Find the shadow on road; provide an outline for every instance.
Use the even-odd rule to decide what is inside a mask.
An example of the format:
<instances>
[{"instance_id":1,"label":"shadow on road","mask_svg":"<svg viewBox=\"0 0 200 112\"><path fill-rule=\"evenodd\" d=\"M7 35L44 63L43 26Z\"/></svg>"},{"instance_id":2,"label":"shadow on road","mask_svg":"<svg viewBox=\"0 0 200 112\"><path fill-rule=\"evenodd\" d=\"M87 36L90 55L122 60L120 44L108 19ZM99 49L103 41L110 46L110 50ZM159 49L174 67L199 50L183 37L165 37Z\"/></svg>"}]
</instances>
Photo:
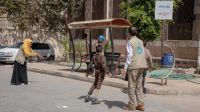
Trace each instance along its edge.
<instances>
[{"instance_id":1,"label":"shadow on road","mask_svg":"<svg viewBox=\"0 0 200 112\"><path fill-rule=\"evenodd\" d=\"M128 94L128 89L121 89L121 92L127 94Z\"/></svg>"},{"instance_id":2,"label":"shadow on road","mask_svg":"<svg viewBox=\"0 0 200 112\"><path fill-rule=\"evenodd\" d=\"M37 83L39 81L29 81L30 85L32 83Z\"/></svg>"},{"instance_id":3,"label":"shadow on road","mask_svg":"<svg viewBox=\"0 0 200 112\"><path fill-rule=\"evenodd\" d=\"M72 72L72 69L71 68L68 68L64 69L60 69L58 70L64 71L68 71ZM86 70L84 69L79 69L78 71L74 71L77 72L86 73Z\"/></svg>"},{"instance_id":4,"label":"shadow on road","mask_svg":"<svg viewBox=\"0 0 200 112\"><path fill-rule=\"evenodd\" d=\"M104 100L100 102L105 102L103 103L109 107L107 108L117 107L122 109L122 108L127 104L121 101L112 101Z\"/></svg>"},{"instance_id":5,"label":"shadow on road","mask_svg":"<svg viewBox=\"0 0 200 112\"><path fill-rule=\"evenodd\" d=\"M103 100L99 102L103 103L109 107L107 108L117 107L122 109L122 108L127 104L121 101L113 101ZM85 99L86 96L81 96L77 99ZM93 104L91 105L97 105L95 104L91 103Z\"/></svg>"},{"instance_id":6,"label":"shadow on road","mask_svg":"<svg viewBox=\"0 0 200 112\"><path fill-rule=\"evenodd\" d=\"M161 85L160 82L145 82L147 83L157 85Z\"/></svg>"},{"instance_id":7,"label":"shadow on road","mask_svg":"<svg viewBox=\"0 0 200 112\"><path fill-rule=\"evenodd\" d=\"M77 99L85 99L86 96L81 96Z\"/></svg>"}]
</instances>

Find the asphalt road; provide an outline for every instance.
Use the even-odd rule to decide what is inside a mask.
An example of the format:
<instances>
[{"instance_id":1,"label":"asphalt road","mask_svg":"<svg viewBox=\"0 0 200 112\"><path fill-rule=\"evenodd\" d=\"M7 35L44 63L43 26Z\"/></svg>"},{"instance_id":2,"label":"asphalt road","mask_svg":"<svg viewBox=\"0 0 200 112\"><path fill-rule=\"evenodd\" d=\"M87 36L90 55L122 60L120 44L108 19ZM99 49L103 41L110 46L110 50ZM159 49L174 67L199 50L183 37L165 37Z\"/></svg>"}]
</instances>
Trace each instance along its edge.
<instances>
[{"instance_id":1,"label":"asphalt road","mask_svg":"<svg viewBox=\"0 0 200 112\"><path fill-rule=\"evenodd\" d=\"M84 103L84 97L88 91L92 83L85 82L59 77L29 72L28 73L29 80L30 84L28 85L20 85L18 86L10 85L10 82L12 71L11 65L0 65L0 112L125 112L122 108L128 101L128 97L125 91L115 88L106 86L102 86L102 88L99 99L102 101L99 105L93 105L90 103ZM200 112L200 96L167 96L149 95L145 95L145 106L146 112Z\"/></svg>"}]
</instances>

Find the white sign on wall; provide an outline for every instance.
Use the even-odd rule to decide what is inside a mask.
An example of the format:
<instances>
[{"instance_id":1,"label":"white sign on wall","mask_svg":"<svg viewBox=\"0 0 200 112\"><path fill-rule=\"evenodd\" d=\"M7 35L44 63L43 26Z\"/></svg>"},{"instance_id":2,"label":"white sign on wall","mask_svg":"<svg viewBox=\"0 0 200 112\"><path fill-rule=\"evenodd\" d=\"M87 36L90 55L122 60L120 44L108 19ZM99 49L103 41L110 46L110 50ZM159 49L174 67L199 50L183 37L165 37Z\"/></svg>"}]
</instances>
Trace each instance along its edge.
<instances>
[{"instance_id":1,"label":"white sign on wall","mask_svg":"<svg viewBox=\"0 0 200 112\"><path fill-rule=\"evenodd\" d=\"M173 1L156 1L155 10L155 19L158 20L169 20L173 19Z\"/></svg>"}]
</instances>

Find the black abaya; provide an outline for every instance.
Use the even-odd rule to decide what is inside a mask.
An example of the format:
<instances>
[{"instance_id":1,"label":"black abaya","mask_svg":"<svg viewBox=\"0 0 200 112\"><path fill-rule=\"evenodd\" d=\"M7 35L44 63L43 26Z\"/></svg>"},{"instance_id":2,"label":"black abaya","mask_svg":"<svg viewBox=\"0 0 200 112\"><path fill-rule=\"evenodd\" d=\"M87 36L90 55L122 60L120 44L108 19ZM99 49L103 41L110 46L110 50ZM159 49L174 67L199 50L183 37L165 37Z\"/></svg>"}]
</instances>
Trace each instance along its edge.
<instances>
[{"instance_id":1,"label":"black abaya","mask_svg":"<svg viewBox=\"0 0 200 112\"><path fill-rule=\"evenodd\" d=\"M16 61L15 60L14 65L13 72L11 82L12 85L19 85L23 83L26 84L28 84L27 70L27 66L26 61L23 65L21 64Z\"/></svg>"}]
</instances>

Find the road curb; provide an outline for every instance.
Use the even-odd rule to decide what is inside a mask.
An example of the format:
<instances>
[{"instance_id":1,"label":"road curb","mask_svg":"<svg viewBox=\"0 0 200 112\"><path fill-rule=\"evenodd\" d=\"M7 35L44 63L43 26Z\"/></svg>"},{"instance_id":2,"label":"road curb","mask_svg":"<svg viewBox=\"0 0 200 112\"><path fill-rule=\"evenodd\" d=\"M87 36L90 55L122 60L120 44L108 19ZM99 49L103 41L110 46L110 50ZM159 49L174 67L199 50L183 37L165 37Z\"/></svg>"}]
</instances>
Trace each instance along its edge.
<instances>
[{"instance_id":1,"label":"road curb","mask_svg":"<svg viewBox=\"0 0 200 112\"><path fill-rule=\"evenodd\" d=\"M95 78L87 77L82 77L75 75L65 73L67 74L65 74L58 72L46 70L44 70L33 68L28 68L28 71L34 72L38 73L51 75L56 76L68 78L82 81L89 82L93 83L94 79ZM103 85L114 87L123 89L127 89L127 85L115 82L104 80Z\"/></svg>"},{"instance_id":2,"label":"road curb","mask_svg":"<svg viewBox=\"0 0 200 112\"><path fill-rule=\"evenodd\" d=\"M32 72L44 74L56 76L68 78L78 80L92 83L94 80L94 78L88 77L83 77L75 75L73 75L74 72L71 72L73 74L66 73L65 74L63 73L47 70L38 69L34 68L27 68L29 69L27 70ZM182 91L174 89L169 89L165 90L159 89L150 88L146 88L146 94L163 95L200 95L200 91L192 91L186 92L188 91ZM103 85L114 87L122 89L127 89L127 84L124 84L111 81L104 80Z\"/></svg>"}]
</instances>

